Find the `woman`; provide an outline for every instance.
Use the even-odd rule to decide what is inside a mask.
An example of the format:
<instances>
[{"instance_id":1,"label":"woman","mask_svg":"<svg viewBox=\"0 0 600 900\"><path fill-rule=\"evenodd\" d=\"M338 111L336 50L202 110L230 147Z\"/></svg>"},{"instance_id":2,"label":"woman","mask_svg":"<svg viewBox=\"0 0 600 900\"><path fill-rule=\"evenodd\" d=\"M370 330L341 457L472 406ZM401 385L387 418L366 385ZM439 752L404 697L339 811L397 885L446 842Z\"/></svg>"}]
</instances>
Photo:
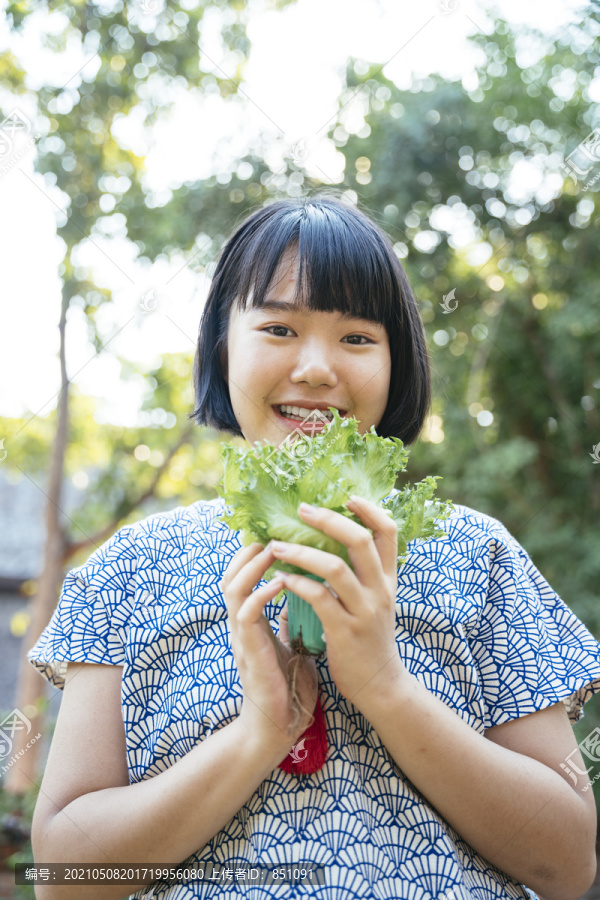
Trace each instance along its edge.
<instances>
[{"instance_id":1,"label":"woman","mask_svg":"<svg viewBox=\"0 0 600 900\"><path fill-rule=\"evenodd\" d=\"M347 546L353 569L330 554L293 544L241 547L238 535L220 522L222 500L201 501L123 528L83 565L68 574L56 614L28 657L64 695L32 827L35 861L114 865L124 863L213 868L211 877L182 885L155 878L150 895L171 900L192 897L444 898L518 897L575 900L591 885L595 872L596 811L584 764L571 728L586 700L600 689L600 646L545 581L522 548L499 521L460 505L442 525L449 538L414 544L408 561L397 571L395 527L379 508L358 497L352 508L365 527L332 511L317 508L297 513ZM243 221L221 253L201 323L195 366L196 421L245 438L281 443L307 411L331 406L359 421L359 429L414 442L422 427L430 402L429 368L423 328L407 279L387 237L366 215L330 195L273 203ZM290 689L287 614L272 600L284 585L310 602L322 622L328 651L319 661L294 658L295 694ZM325 762L308 776L298 777L286 764L321 705L330 744ZM262 576L279 558L326 579L328 587L298 574L264 583ZM123 886L78 886L77 898L124 897ZM38 898L70 898L72 888L42 886ZM128 888L140 898L152 878ZM289 869L303 862L311 875L295 876ZM259 883L249 872L272 873Z\"/></svg>"}]
</instances>

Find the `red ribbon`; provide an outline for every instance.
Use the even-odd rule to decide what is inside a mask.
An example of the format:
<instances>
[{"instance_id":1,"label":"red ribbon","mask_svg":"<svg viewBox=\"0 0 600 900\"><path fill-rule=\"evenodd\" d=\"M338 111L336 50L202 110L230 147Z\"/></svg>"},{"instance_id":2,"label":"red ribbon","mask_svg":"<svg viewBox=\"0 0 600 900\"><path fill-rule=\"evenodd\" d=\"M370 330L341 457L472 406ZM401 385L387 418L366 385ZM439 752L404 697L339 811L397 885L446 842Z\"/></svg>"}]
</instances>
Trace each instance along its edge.
<instances>
[{"instance_id":1,"label":"red ribbon","mask_svg":"<svg viewBox=\"0 0 600 900\"><path fill-rule=\"evenodd\" d=\"M290 774L311 774L318 771L324 764L328 748L326 732L326 724L319 696L313 713L314 717L314 722L301 736L296 744L279 765L281 769Z\"/></svg>"}]
</instances>

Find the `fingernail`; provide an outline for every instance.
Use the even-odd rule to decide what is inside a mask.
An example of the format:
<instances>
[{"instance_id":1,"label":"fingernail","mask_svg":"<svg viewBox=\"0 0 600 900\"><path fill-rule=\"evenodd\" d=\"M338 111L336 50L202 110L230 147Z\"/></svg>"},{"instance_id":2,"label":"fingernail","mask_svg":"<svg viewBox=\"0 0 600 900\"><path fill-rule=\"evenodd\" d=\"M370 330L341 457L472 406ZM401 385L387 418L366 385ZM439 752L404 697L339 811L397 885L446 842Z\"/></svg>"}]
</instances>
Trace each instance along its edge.
<instances>
[{"instance_id":1,"label":"fingernail","mask_svg":"<svg viewBox=\"0 0 600 900\"><path fill-rule=\"evenodd\" d=\"M265 549L264 547L265 552L269 551L272 549L273 541L272 539L266 546Z\"/></svg>"},{"instance_id":2,"label":"fingernail","mask_svg":"<svg viewBox=\"0 0 600 900\"><path fill-rule=\"evenodd\" d=\"M304 502L302 502L299 506L299 511L303 512L304 513L309 514L315 511L314 507Z\"/></svg>"}]
</instances>

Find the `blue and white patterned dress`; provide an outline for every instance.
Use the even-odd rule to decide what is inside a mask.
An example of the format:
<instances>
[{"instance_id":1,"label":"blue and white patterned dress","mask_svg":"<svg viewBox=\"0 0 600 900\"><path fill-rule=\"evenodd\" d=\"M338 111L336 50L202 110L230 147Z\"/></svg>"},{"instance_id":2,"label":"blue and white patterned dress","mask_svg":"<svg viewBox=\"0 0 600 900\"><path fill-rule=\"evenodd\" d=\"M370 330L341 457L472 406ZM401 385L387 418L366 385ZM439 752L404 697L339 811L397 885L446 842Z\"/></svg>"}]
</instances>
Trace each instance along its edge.
<instances>
[{"instance_id":1,"label":"blue and white patterned dress","mask_svg":"<svg viewBox=\"0 0 600 900\"><path fill-rule=\"evenodd\" d=\"M179 884L155 883L153 897L165 900L232 897L265 898L315 897L324 900L479 900L497 898L536 898L536 894L491 865L458 834L403 774L367 720L339 693L329 674L326 655L317 661L329 748L324 768L309 776L296 776L276 768L225 827L185 862L221 866L233 873L220 881ZM67 661L122 665L122 705L130 783L136 783L163 771L241 713L242 690L230 646L227 609L218 584L240 544L239 533L214 520L224 511L222 499L177 508L122 528L82 565L68 573L54 617L28 655L32 664L57 688L63 689ZM546 582L522 547L498 520L458 504L443 526L450 539L410 542L409 557L399 573L396 632L399 654L411 673L481 735L487 729L563 701L572 723L580 719L583 704L600 689L600 645ZM234 874L243 866L281 866L303 860L324 867L325 885L274 884L260 887ZM280 606L269 602L264 612L277 634Z\"/></svg>"}]
</instances>

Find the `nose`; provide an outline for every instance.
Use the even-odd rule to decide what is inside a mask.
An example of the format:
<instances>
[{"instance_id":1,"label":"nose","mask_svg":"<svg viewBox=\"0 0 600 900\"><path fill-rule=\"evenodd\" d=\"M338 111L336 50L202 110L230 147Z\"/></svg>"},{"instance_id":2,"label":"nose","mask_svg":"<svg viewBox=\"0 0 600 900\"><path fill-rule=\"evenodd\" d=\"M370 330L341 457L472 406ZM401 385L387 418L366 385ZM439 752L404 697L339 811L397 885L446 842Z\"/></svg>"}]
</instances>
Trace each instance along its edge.
<instances>
[{"instance_id":1,"label":"nose","mask_svg":"<svg viewBox=\"0 0 600 900\"><path fill-rule=\"evenodd\" d=\"M291 377L292 383L306 383L315 387L324 384L334 387L338 381L335 368L333 348L329 346L327 340L311 340L303 343L298 349Z\"/></svg>"}]
</instances>

